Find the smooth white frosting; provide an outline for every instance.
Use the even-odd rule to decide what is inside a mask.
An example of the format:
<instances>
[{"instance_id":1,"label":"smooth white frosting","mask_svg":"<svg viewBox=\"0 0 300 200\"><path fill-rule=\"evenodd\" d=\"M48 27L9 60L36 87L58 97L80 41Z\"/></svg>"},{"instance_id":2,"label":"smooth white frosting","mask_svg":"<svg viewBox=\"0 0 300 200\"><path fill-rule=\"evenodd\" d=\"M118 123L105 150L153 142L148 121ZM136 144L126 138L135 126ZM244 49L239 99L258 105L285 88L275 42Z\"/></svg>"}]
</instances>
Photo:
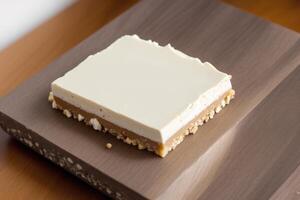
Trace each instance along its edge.
<instances>
[{"instance_id":1,"label":"smooth white frosting","mask_svg":"<svg viewBox=\"0 0 300 200\"><path fill-rule=\"evenodd\" d=\"M194 118L209 105L231 88L230 80L231 76L219 71L209 63L203 63L197 58L191 57L175 49L169 45L165 46L161 46L155 42L142 40L137 35L129 36L126 35L118 39L107 48L97 54L90 56L76 67L65 74L64 76L57 79L52 83L52 91L54 95L73 105L107 120L126 129L157 142L164 143L174 134Z\"/></svg>"}]
</instances>

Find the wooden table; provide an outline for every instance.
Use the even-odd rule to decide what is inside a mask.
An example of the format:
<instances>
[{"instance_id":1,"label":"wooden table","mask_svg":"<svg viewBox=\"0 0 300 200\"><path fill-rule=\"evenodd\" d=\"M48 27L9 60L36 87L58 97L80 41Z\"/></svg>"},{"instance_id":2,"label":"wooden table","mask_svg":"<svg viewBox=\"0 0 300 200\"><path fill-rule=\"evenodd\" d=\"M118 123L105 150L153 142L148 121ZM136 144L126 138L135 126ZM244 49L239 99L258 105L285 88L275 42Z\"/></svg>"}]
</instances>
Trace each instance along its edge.
<instances>
[{"instance_id":1,"label":"wooden table","mask_svg":"<svg viewBox=\"0 0 300 200\"><path fill-rule=\"evenodd\" d=\"M135 0L128 0L124 1L118 0L87 0L83 1L79 1L63 12L38 28L11 46L0 53L0 94L4 95L31 75L44 67L56 58L92 33L114 17L135 3ZM105 199L102 195L95 191L85 184L58 168L5 135L1 133L0 138L0 197L4 199L26 199L30 198L37 199ZM293 1L277 1L272 4L262 3L254 4L249 1L234 1L226 0L229 2L237 5L280 23L284 24L299 31L300 23L295 19L299 19L298 13L300 6ZM300 168L298 167L271 198L276 199L297 198L299 190ZM289 6L281 6L286 5L294 5L293 13L289 12L289 18L274 14L275 13L284 13L291 10ZM273 9L263 9L269 6Z\"/></svg>"}]
</instances>

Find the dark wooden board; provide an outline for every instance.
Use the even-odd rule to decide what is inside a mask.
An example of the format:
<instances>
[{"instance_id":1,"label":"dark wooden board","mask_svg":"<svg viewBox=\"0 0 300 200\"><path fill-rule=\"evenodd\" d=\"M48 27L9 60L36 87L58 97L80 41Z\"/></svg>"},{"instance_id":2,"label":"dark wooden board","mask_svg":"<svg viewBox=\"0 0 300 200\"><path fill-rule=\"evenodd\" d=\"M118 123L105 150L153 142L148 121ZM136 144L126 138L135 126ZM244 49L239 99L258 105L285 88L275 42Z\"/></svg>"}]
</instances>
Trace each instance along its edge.
<instances>
[{"instance_id":1,"label":"dark wooden board","mask_svg":"<svg viewBox=\"0 0 300 200\"><path fill-rule=\"evenodd\" d=\"M286 199L291 200L296 200L300 199L300 187L299 189L300 183L300 164L295 171L292 174L271 197L270 200L282 200Z\"/></svg>"},{"instance_id":2,"label":"dark wooden board","mask_svg":"<svg viewBox=\"0 0 300 200\"><path fill-rule=\"evenodd\" d=\"M41 154L98 189L115 198L120 196L124 199L255 199L270 197L299 164L299 127L299 86L300 42L298 34L245 13L217 1L209 0L192 0L180 1L160 0L156 1L142 1L50 65L43 71L26 82L9 95L0 100L0 125L9 133ZM81 62L84 58L105 48L113 41L124 34L137 34L146 39L151 39L163 44L171 43L174 47L190 55L212 63L220 69L232 75L233 86L236 91L236 99L216 117L200 129L196 135L188 137L176 150L163 159L145 151L140 151L121 142L106 134L100 134L78 122L66 118L58 112L53 110L47 101L50 83ZM104 149L107 142L111 142L114 147L110 150ZM100 78L106 74L98 74Z\"/></svg>"}]
</instances>

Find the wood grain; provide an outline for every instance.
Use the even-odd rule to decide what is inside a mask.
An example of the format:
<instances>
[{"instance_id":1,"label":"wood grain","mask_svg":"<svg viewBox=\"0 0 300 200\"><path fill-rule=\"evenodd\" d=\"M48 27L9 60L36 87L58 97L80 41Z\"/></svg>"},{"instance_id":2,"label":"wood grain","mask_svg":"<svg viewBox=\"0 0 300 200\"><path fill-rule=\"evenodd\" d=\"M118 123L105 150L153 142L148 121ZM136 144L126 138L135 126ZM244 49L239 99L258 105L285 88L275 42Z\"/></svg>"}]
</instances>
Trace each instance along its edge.
<instances>
[{"instance_id":1,"label":"wood grain","mask_svg":"<svg viewBox=\"0 0 300 200\"><path fill-rule=\"evenodd\" d=\"M300 1L298 0L222 0L225 2L252 13L258 16L262 17L275 23L281 24L283 26L289 28L298 32L300 32Z\"/></svg>"},{"instance_id":2,"label":"wood grain","mask_svg":"<svg viewBox=\"0 0 300 200\"><path fill-rule=\"evenodd\" d=\"M28 34L6 49L0 52L0 96L4 95L29 77L37 72L58 57L104 25L136 2L135 0L79 0L61 13L40 26L32 32ZM3 199L100 199L106 199L103 195L96 191L77 179L61 170L35 154L15 141L4 135L1 130L0 139L0 198Z\"/></svg>"},{"instance_id":3,"label":"wood grain","mask_svg":"<svg viewBox=\"0 0 300 200\"><path fill-rule=\"evenodd\" d=\"M300 108L299 103L300 93L294 92L300 89L300 67L296 67L298 68L292 73L245 118L236 126L230 132L227 137L231 134L234 138L230 146L230 151L223 162L213 180L206 191L202 194L201 199L222 199L226 200L237 199L269 199L273 194L300 164L300 152L299 148L300 140L300 124L298 123L300 114ZM296 190L295 179L288 181L289 187L285 189L280 189L285 192L292 191L295 198ZM287 197L277 199L291 199ZM285 194L279 190L279 194Z\"/></svg>"},{"instance_id":4,"label":"wood grain","mask_svg":"<svg viewBox=\"0 0 300 200\"><path fill-rule=\"evenodd\" d=\"M296 200L300 199L300 164L298 167L291 175L271 197L270 200L281 200L285 199L292 200Z\"/></svg>"},{"instance_id":5,"label":"wood grain","mask_svg":"<svg viewBox=\"0 0 300 200\"><path fill-rule=\"evenodd\" d=\"M23 130L46 147L71 158L108 185L112 191L118 191L130 199L144 198L157 199L193 199L197 198L208 199L253 199L270 197L299 164L299 139L296 133L300 131L297 122L299 114L299 100L299 93L293 93L299 86L300 43L299 35L286 29L266 22L215 1L205 0L170 1L159 1L143 1L135 6L50 65L48 68L18 88L15 92L1 100L0 109L2 113L1 119L3 128L12 127ZM91 129L64 117L51 109L47 101L50 82L76 65L87 56L103 49L120 35L138 33L142 38L155 40L162 44L172 43L176 48L191 55L213 63L221 70L233 75L233 84L238 96L231 105L199 131L195 136L187 138L178 148L164 159L157 158L145 151L138 151L106 135L96 133ZM113 151L105 151L104 144L115 141ZM263 191L264 185L269 189ZM274 177L274 171L279 175Z\"/></svg>"}]
</instances>

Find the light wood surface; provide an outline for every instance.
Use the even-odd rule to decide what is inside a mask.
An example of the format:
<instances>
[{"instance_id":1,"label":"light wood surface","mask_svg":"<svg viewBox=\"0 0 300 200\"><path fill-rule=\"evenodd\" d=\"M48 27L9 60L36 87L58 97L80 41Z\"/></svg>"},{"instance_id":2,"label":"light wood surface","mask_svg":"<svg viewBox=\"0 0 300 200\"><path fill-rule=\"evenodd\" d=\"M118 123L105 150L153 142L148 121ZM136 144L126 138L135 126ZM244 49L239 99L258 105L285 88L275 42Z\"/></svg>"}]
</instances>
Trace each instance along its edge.
<instances>
[{"instance_id":1,"label":"light wood surface","mask_svg":"<svg viewBox=\"0 0 300 200\"><path fill-rule=\"evenodd\" d=\"M63 155L71 157L87 171L110 185L112 192L116 190L135 198L184 199L193 199L199 197L203 199L267 199L280 187L299 165L299 126L297 122L299 113L299 93L294 92L299 87L300 41L298 34L248 15L218 2L209 0L176 0L171 6L167 0L154 1L143 1L117 19L56 61L38 76L20 87L16 93L2 99L0 109L5 114L1 116L1 125L26 130L22 133L29 133L20 123L31 130L32 139ZM46 102L50 82L74 66L87 56L102 49L121 35L135 33L146 39L150 38L163 44L170 42L177 48L191 55L213 63L222 70L233 75L233 84L238 96L230 106L199 130L197 135L188 138L173 152L164 159L160 159L147 152L139 151L122 143L115 143L111 152L100 148L112 138L103 134L95 135L93 130L55 113ZM85 150L78 149L75 144L79 144ZM194 21L186 22L193 17ZM30 96L36 97L34 102Z\"/></svg>"},{"instance_id":2,"label":"light wood surface","mask_svg":"<svg viewBox=\"0 0 300 200\"><path fill-rule=\"evenodd\" d=\"M0 52L0 95L5 95L23 81L50 63L56 58L98 29L107 22L134 3L134 0L120 1L122 0L106 0L97 1L87 0L85 1L80 1L65 11L41 26L2 52ZM7 136L1 133L0 138L0 197L4 199L28 199L32 197L38 199L100 199L105 198L89 187L45 160L30 151L26 148L12 140ZM237 0L226 0L226 1L244 9L255 13L298 31L300 26L299 18L299 1L295 0L279 0L273 1L263 0L259 1ZM298 199L296 195L299 188L299 170L296 170L288 180L285 173L284 177L287 181L280 188L273 196L274 200L283 199L288 191L293 198ZM290 182L293 186L289 187Z\"/></svg>"},{"instance_id":3,"label":"light wood surface","mask_svg":"<svg viewBox=\"0 0 300 200\"><path fill-rule=\"evenodd\" d=\"M231 4L241 9L249 12L266 19L282 25L295 31L300 32L300 1L298 0L224 0L224 2Z\"/></svg>"}]
</instances>

